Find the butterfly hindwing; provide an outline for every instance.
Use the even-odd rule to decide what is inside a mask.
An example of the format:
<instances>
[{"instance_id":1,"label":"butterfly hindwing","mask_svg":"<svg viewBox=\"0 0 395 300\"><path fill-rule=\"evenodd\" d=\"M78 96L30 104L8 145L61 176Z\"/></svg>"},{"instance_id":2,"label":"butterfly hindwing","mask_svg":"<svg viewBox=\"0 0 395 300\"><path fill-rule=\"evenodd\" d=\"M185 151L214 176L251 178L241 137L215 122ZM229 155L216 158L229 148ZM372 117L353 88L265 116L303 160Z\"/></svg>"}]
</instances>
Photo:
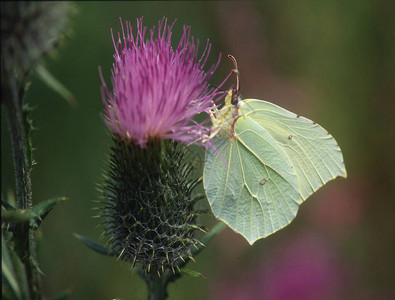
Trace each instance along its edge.
<instances>
[{"instance_id":1,"label":"butterfly hindwing","mask_svg":"<svg viewBox=\"0 0 395 300\"><path fill-rule=\"evenodd\" d=\"M210 204L214 214L226 223L234 230L240 233L252 244L255 240L267 236L284 227L292 221L296 215L300 197L296 175L284 151L262 126L250 118L241 116L235 123L234 137L218 136L213 141L214 148L207 149L203 183Z\"/></svg>"}]
</instances>

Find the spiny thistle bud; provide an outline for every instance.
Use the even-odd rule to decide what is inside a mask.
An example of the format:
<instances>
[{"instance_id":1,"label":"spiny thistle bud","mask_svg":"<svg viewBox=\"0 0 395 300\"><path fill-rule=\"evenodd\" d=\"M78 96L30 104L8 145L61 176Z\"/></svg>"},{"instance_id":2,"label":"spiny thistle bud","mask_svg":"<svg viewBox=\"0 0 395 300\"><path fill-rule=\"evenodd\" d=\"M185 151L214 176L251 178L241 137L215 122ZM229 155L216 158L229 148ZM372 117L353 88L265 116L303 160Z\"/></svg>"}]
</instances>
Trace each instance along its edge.
<instances>
[{"instance_id":1,"label":"spiny thistle bud","mask_svg":"<svg viewBox=\"0 0 395 300\"><path fill-rule=\"evenodd\" d=\"M67 2L39 2L1 1L1 68L2 76L11 71L15 71L21 74L28 72L41 57L52 49L59 40L61 33L64 29L67 22L67 15L71 4Z\"/></svg>"},{"instance_id":2,"label":"spiny thistle bud","mask_svg":"<svg viewBox=\"0 0 395 300\"><path fill-rule=\"evenodd\" d=\"M109 238L109 245L122 259L130 261L133 265L137 262L142 264L144 270L148 271L152 270L161 272L165 269L174 267L183 260L182 256L189 256L188 251L191 246L196 246L199 242L195 237L195 231L201 228L195 224L199 211L194 211L194 205L201 197L193 195L193 191L198 182L191 180L190 175L193 166L184 160L185 147L173 141L152 141L144 149L132 143L125 143L122 139L114 138L115 145L112 149L111 158L111 169L105 186L104 195L106 202L105 208L103 213L105 233Z\"/></svg>"},{"instance_id":3,"label":"spiny thistle bud","mask_svg":"<svg viewBox=\"0 0 395 300\"><path fill-rule=\"evenodd\" d=\"M112 93L110 93L100 72L102 83L102 93L105 109L105 121L113 137L114 145L111 149L110 166L103 189L104 207L102 215L105 234L109 239L109 246L121 259L140 264L145 272L163 273L167 269L175 269L184 257L190 256L190 249L200 243L195 233L203 228L195 222L201 212L195 209L193 205L202 197L194 195L193 191L199 181L191 177L192 166L185 158L188 149L186 144L195 143L202 144L210 129L192 120L199 113L208 113L223 94L219 89L210 88L208 82L218 64L211 67L207 73L203 69L211 47L208 43L201 57L197 58L197 47L190 35L190 28L184 25L184 32L178 45L174 50L171 44L171 29L174 24L168 27L166 18L150 31L150 39L146 40L142 19L137 19L137 34L133 36L131 23L126 22L126 35L122 26L122 37L118 33L118 41L114 43L115 51L112 75Z\"/></svg>"}]
</instances>

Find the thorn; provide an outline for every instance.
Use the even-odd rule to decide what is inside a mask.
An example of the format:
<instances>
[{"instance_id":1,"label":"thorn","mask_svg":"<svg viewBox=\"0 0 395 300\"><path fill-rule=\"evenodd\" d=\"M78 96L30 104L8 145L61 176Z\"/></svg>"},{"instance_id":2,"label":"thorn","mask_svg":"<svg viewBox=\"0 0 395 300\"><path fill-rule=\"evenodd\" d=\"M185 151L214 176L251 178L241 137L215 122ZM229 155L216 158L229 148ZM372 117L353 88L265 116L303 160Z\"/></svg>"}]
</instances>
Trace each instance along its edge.
<instances>
[{"instance_id":1,"label":"thorn","mask_svg":"<svg viewBox=\"0 0 395 300\"><path fill-rule=\"evenodd\" d=\"M194 258L192 256L188 256L190 260L193 260L191 261L196 262Z\"/></svg>"},{"instance_id":2,"label":"thorn","mask_svg":"<svg viewBox=\"0 0 395 300\"><path fill-rule=\"evenodd\" d=\"M40 266L36 266L38 271L42 276L46 276L44 272L38 267Z\"/></svg>"},{"instance_id":3,"label":"thorn","mask_svg":"<svg viewBox=\"0 0 395 300\"><path fill-rule=\"evenodd\" d=\"M136 262L137 256L136 254L135 256L132 263L132 269L134 267Z\"/></svg>"},{"instance_id":4,"label":"thorn","mask_svg":"<svg viewBox=\"0 0 395 300\"><path fill-rule=\"evenodd\" d=\"M126 249L125 247L121 252L117 258L117 262L120 258L121 260L121 258L123 254Z\"/></svg>"},{"instance_id":5,"label":"thorn","mask_svg":"<svg viewBox=\"0 0 395 300\"><path fill-rule=\"evenodd\" d=\"M201 227L199 227L199 230L203 232L203 233L207 233L208 231Z\"/></svg>"}]
</instances>

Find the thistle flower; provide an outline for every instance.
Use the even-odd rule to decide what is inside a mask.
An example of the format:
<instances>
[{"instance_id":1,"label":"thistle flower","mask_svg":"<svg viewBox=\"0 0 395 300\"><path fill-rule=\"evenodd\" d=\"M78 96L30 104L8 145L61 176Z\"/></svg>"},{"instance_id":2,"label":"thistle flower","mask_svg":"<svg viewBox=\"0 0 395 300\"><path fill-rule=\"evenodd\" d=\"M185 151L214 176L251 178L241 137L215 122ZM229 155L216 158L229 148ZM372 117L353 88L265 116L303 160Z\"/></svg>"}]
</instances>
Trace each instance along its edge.
<instances>
[{"instance_id":1,"label":"thistle flower","mask_svg":"<svg viewBox=\"0 0 395 300\"><path fill-rule=\"evenodd\" d=\"M138 263L146 273L161 274L167 269L175 270L184 259L190 255L190 248L201 243L196 237L196 232L203 229L197 222L197 218L202 212L194 208L195 203L203 197L193 193L199 181L190 176L194 166L185 159L188 148L185 144L194 143L203 144L203 139L209 134L209 128L192 120L196 114L210 111L223 93L217 88L210 88L208 82L218 64L211 67L207 73L203 69L210 51L210 46L208 42L202 55L198 58L198 48L190 34L190 28L185 26L181 39L174 50L171 45L171 31L174 24L167 27L167 19L160 20L157 29L151 28L150 39L145 39L146 28L142 26L142 18L137 20L137 32L134 36L130 22L126 22L126 33L122 26L122 38L118 33L118 42L114 41L115 51L112 75L112 94L107 88L101 72L102 92L105 110L105 122L110 130L114 143L110 155L110 168L103 187L104 205L102 216L104 232L109 239L108 244L112 252L118 255L120 259L131 262L133 266Z\"/></svg>"},{"instance_id":2,"label":"thistle flower","mask_svg":"<svg viewBox=\"0 0 395 300\"><path fill-rule=\"evenodd\" d=\"M171 47L172 26L167 26L167 19L163 18L158 24L157 28L153 27L150 31L150 39L145 39L146 28L142 26L143 19L139 18L137 22L137 33L133 35L133 30L130 22L126 22L126 34L121 20L122 34L118 33L118 41L113 40L115 50L112 77L113 93L109 92L101 72L102 92L106 115L106 122L110 130L124 139L133 142L143 148L150 139L171 139L185 143L201 143L204 136L208 134L210 129L193 121L194 117L200 113L207 112L215 107L215 99L224 94L218 88L214 89L210 87L208 82L218 65L219 61L206 72L202 69L206 63L211 47L208 41L202 55L198 58L198 45L190 35L190 27L184 26L183 34L176 48Z\"/></svg>"}]
</instances>

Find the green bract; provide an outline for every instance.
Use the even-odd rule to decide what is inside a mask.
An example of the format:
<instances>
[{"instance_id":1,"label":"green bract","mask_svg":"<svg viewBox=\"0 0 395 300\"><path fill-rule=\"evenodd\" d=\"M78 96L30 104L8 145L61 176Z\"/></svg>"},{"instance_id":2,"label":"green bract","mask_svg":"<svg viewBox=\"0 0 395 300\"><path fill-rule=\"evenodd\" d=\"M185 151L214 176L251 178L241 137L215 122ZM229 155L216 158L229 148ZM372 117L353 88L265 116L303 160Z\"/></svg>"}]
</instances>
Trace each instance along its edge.
<instances>
[{"instance_id":1,"label":"green bract","mask_svg":"<svg viewBox=\"0 0 395 300\"><path fill-rule=\"evenodd\" d=\"M346 172L341 151L333 137L322 127L310 120L295 114L267 101L251 99L240 101L236 106L230 105L231 91L227 97L225 107L212 117L213 123L213 130L217 135L211 139L214 148L207 148L203 182L205 190L214 215L246 238L250 244L275 232L289 224L295 218L299 206L310 195L330 180L340 176L346 177Z\"/></svg>"}]
</instances>

